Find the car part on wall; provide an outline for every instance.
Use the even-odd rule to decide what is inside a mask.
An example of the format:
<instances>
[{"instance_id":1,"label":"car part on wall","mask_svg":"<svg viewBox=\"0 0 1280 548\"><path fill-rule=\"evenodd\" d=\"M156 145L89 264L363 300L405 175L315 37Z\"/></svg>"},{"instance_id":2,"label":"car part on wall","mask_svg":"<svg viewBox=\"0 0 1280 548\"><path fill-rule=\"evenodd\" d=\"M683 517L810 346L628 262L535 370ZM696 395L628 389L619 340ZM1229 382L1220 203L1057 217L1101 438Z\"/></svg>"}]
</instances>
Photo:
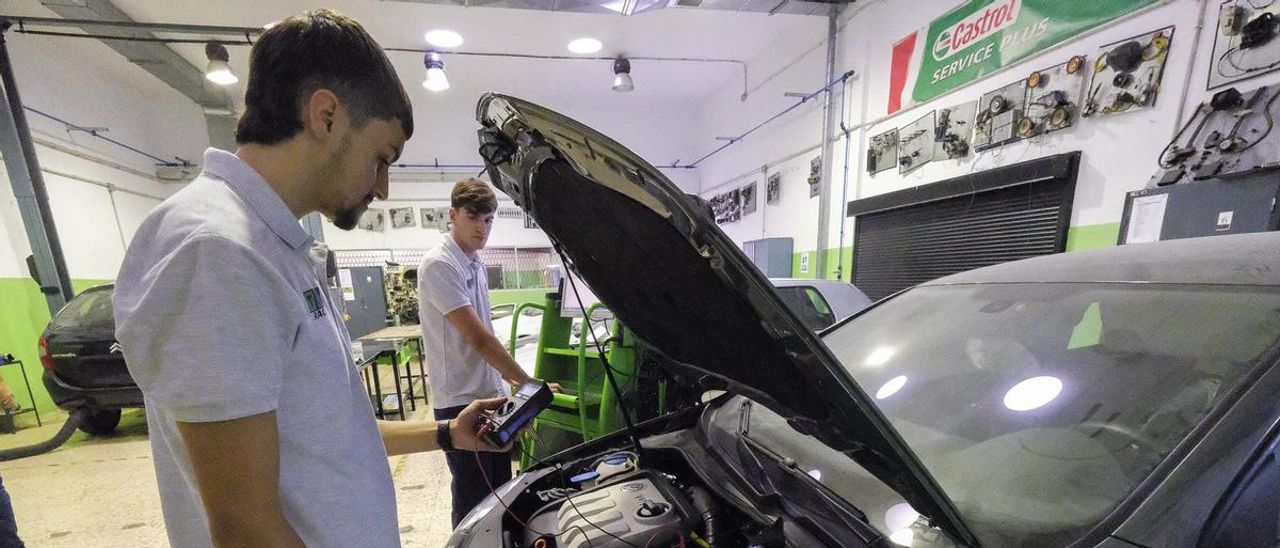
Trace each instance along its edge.
<instances>
[{"instance_id":1,"label":"car part on wall","mask_svg":"<svg viewBox=\"0 0 1280 548\"><path fill-rule=\"evenodd\" d=\"M938 109L935 123L933 160L957 159L968 155L973 132L973 123L978 107L977 102L968 102L948 108Z\"/></svg>"},{"instance_id":2,"label":"car part on wall","mask_svg":"<svg viewBox=\"0 0 1280 548\"><path fill-rule=\"evenodd\" d=\"M1162 152L1158 160L1159 170L1148 183L1148 188L1211 178L1235 177L1259 170L1280 167L1280 142L1275 131L1277 99L1280 95L1280 85L1259 87L1242 93L1234 88L1225 89L1213 95L1209 101L1201 104Z\"/></svg>"},{"instance_id":3,"label":"car part on wall","mask_svg":"<svg viewBox=\"0 0 1280 548\"><path fill-rule=\"evenodd\" d=\"M1175 27L1168 27L1101 47L1094 64L1094 74L1082 111L1083 116L1088 117L1113 114L1153 106L1157 98Z\"/></svg>"},{"instance_id":4,"label":"car part on wall","mask_svg":"<svg viewBox=\"0 0 1280 548\"><path fill-rule=\"evenodd\" d=\"M931 111L924 116L907 126L899 130L898 159L900 174L907 174L917 169L933 159L933 143L932 138L935 132L935 113Z\"/></svg>"},{"instance_id":5,"label":"car part on wall","mask_svg":"<svg viewBox=\"0 0 1280 548\"><path fill-rule=\"evenodd\" d=\"M867 157L867 172L873 175L890 169L897 165L899 136L899 131L895 128L871 137Z\"/></svg>"},{"instance_id":6,"label":"car part on wall","mask_svg":"<svg viewBox=\"0 0 1280 548\"><path fill-rule=\"evenodd\" d=\"M1083 71L1077 70L1086 62L1082 56L1075 56L1068 61L1059 65L1033 72L1027 79L1027 90L1025 98L1025 112L1018 124L1017 133L1020 138L1026 138L1070 127L1075 123L1085 82L1085 75Z\"/></svg>"},{"instance_id":7,"label":"car part on wall","mask_svg":"<svg viewBox=\"0 0 1280 548\"><path fill-rule=\"evenodd\" d=\"M979 102L979 107L983 109L976 116L972 144L975 151L980 151L1003 145L1018 140L1017 127L1023 116L1024 100L1026 93L1026 79L1022 79L983 95Z\"/></svg>"},{"instance_id":8,"label":"car part on wall","mask_svg":"<svg viewBox=\"0 0 1280 548\"><path fill-rule=\"evenodd\" d=\"M1263 2L1256 0L1227 0L1220 5L1213 49L1213 62L1209 71L1207 85L1211 89L1269 72L1280 67L1280 40L1276 40L1280 27L1280 6L1273 1Z\"/></svg>"}]
</instances>

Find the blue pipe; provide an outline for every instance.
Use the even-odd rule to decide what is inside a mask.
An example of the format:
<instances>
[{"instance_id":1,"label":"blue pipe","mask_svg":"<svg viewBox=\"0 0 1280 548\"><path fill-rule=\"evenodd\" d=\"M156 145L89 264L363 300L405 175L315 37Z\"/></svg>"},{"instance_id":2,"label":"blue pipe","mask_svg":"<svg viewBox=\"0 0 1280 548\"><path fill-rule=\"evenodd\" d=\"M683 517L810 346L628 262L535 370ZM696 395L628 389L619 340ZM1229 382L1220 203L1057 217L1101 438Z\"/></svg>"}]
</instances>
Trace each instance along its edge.
<instances>
[{"instance_id":1,"label":"blue pipe","mask_svg":"<svg viewBox=\"0 0 1280 548\"><path fill-rule=\"evenodd\" d=\"M98 138L149 158L164 166L182 166L191 164L185 162L179 163L166 160L105 136L99 134L97 130L77 125L36 109L28 106L24 106L25 110L62 124L67 127L88 133L90 136Z\"/></svg>"},{"instance_id":2,"label":"blue pipe","mask_svg":"<svg viewBox=\"0 0 1280 548\"><path fill-rule=\"evenodd\" d=\"M691 167L696 167L702 162L738 142L759 129L794 110L818 95L828 90L837 83L843 83L853 76L854 71L848 71L836 79L814 92L800 99L797 103L750 129L741 135L730 138L729 142L716 149L699 159L690 164Z\"/></svg>"}]
</instances>

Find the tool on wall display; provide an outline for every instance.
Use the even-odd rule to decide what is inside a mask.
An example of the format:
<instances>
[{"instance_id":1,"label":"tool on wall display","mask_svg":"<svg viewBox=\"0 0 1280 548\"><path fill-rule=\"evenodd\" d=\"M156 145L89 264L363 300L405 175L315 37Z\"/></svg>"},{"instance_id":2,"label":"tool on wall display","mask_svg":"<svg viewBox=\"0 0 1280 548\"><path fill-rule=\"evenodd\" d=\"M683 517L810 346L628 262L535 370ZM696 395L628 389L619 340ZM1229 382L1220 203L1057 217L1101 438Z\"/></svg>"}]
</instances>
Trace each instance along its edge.
<instances>
[{"instance_id":1,"label":"tool on wall display","mask_svg":"<svg viewBox=\"0 0 1280 548\"><path fill-rule=\"evenodd\" d=\"M731 191L712 196L709 201L716 223L721 224L738 221L741 217L740 198L740 189L733 189Z\"/></svg>"},{"instance_id":2,"label":"tool on wall display","mask_svg":"<svg viewBox=\"0 0 1280 548\"><path fill-rule=\"evenodd\" d=\"M391 218L392 227L396 229L416 226L416 222L414 214L414 208L409 207L403 208L392 208L389 210Z\"/></svg>"},{"instance_id":3,"label":"tool on wall display","mask_svg":"<svg viewBox=\"0 0 1280 548\"><path fill-rule=\"evenodd\" d=\"M1211 178L1224 178L1246 174L1261 169L1280 167L1280 131L1275 131L1280 84L1256 88L1242 92L1233 87L1216 92L1207 102L1201 104L1166 147L1158 159L1159 170L1149 183L1148 188Z\"/></svg>"},{"instance_id":4,"label":"tool on wall display","mask_svg":"<svg viewBox=\"0 0 1280 548\"><path fill-rule=\"evenodd\" d=\"M908 126L899 129L898 160L900 174L907 174L917 169L932 160L933 154L933 140L935 124L935 112L931 111Z\"/></svg>"},{"instance_id":5,"label":"tool on wall display","mask_svg":"<svg viewBox=\"0 0 1280 548\"><path fill-rule=\"evenodd\" d=\"M1174 27L1168 27L1101 47L1093 63L1093 74L1082 112L1085 117L1102 116L1154 106L1159 91L1165 65L1173 37Z\"/></svg>"},{"instance_id":6,"label":"tool on wall display","mask_svg":"<svg viewBox=\"0 0 1280 548\"><path fill-rule=\"evenodd\" d=\"M780 203L780 197L781 173L771 173L767 180L767 205L775 205Z\"/></svg>"},{"instance_id":7,"label":"tool on wall display","mask_svg":"<svg viewBox=\"0 0 1280 548\"><path fill-rule=\"evenodd\" d=\"M1033 72L1027 77L1024 115L1018 123L1017 132L1019 137L1027 138L1071 127L1075 124L1078 116L1087 73L1086 59L1082 56L1074 56L1066 62L1056 66Z\"/></svg>"},{"instance_id":8,"label":"tool on wall display","mask_svg":"<svg viewBox=\"0 0 1280 548\"><path fill-rule=\"evenodd\" d=\"M368 208L361 216L358 222L358 227L365 230L380 232L385 231L386 219L386 210L379 208Z\"/></svg>"},{"instance_id":9,"label":"tool on wall display","mask_svg":"<svg viewBox=\"0 0 1280 548\"><path fill-rule=\"evenodd\" d=\"M1280 40L1276 39L1280 31L1280 6L1273 0L1227 0L1220 5L1213 49L1213 61L1209 70L1207 86L1211 89L1270 72L1280 67Z\"/></svg>"},{"instance_id":10,"label":"tool on wall display","mask_svg":"<svg viewBox=\"0 0 1280 548\"><path fill-rule=\"evenodd\" d=\"M933 143L933 160L958 159L968 155L970 151L970 143L973 131L973 122L975 118L978 106L977 102L968 102L948 108L938 109L936 116Z\"/></svg>"},{"instance_id":11,"label":"tool on wall display","mask_svg":"<svg viewBox=\"0 0 1280 548\"><path fill-rule=\"evenodd\" d=\"M754 181L740 189L740 194L742 215L744 216L755 212L757 208L757 201L756 196L757 192L757 182Z\"/></svg>"},{"instance_id":12,"label":"tool on wall display","mask_svg":"<svg viewBox=\"0 0 1280 548\"><path fill-rule=\"evenodd\" d=\"M975 151L981 151L1003 145L1018 140L1017 129L1018 123L1023 116L1026 80L1020 80L983 95L978 104L979 111L975 118L972 146Z\"/></svg>"},{"instance_id":13,"label":"tool on wall display","mask_svg":"<svg viewBox=\"0 0 1280 548\"><path fill-rule=\"evenodd\" d=\"M894 128L870 138L869 147L867 153L867 172L873 175L890 169L897 165L899 137L898 129Z\"/></svg>"},{"instance_id":14,"label":"tool on wall display","mask_svg":"<svg viewBox=\"0 0 1280 548\"><path fill-rule=\"evenodd\" d=\"M819 195L821 183L822 161L821 155L811 160L810 172L807 178L809 186L809 197L813 198Z\"/></svg>"}]
</instances>

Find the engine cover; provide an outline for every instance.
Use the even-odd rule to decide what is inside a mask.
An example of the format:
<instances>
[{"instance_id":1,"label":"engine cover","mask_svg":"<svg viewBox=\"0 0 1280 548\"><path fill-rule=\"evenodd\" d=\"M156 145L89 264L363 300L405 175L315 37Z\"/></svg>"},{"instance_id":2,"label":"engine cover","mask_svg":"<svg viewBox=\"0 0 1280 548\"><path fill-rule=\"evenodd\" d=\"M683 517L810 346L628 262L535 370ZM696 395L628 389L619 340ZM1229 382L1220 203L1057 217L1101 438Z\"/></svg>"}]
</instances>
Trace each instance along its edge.
<instances>
[{"instance_id":1,"label":"engine cover","mask_svg":"<svg viewBox=\"0 0 1280 548\"><path fill-rule=\"evenodd\" d=\"M653 541L687 536L690 530L688 523L692 516L692 511L685 497L673 488L668 481L659 475L642 471L632 476L575 494L571 498L549 505L528 522L531 530L555 536L557 546L573 548L586 547L599 548L656 545ZM527 544L532 545L539 533L526 531Z\"/></svg>"}]
</instances>

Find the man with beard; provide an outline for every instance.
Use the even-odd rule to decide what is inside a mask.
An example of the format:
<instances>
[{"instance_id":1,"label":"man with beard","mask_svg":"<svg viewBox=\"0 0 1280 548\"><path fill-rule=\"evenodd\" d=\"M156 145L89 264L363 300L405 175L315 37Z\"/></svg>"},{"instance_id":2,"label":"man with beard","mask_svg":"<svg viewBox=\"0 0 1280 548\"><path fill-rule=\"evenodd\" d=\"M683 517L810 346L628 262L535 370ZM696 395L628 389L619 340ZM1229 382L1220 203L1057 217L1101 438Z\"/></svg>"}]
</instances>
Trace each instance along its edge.
<instances>
[{"instance_id":1,"label":"man with beard","mask_svg":"<svg viewBox=\"0 0 1280 548\"><path fill-rule=\"evenodd\" d=\"M173 546L400 546L395 497L387 456L436 449L486 450L473 427L485 410L501 405L501 399L472 402L454 422L377 422L352 356L348 333L326 291L324 262L311 254L313 241L297 221L309 212L322 212L340 229L350 230L371 201L388 197L388 172L414 129L409 99L385 53L357 22L331 11L319 10L285 20L266 31L252 49L244 113L238 123L236 152L208 149L202 175L148 214L127 251L115 288L113 315L130 372L144 394L155 467L169 541Z\"/></svg>"}]
</instances>

